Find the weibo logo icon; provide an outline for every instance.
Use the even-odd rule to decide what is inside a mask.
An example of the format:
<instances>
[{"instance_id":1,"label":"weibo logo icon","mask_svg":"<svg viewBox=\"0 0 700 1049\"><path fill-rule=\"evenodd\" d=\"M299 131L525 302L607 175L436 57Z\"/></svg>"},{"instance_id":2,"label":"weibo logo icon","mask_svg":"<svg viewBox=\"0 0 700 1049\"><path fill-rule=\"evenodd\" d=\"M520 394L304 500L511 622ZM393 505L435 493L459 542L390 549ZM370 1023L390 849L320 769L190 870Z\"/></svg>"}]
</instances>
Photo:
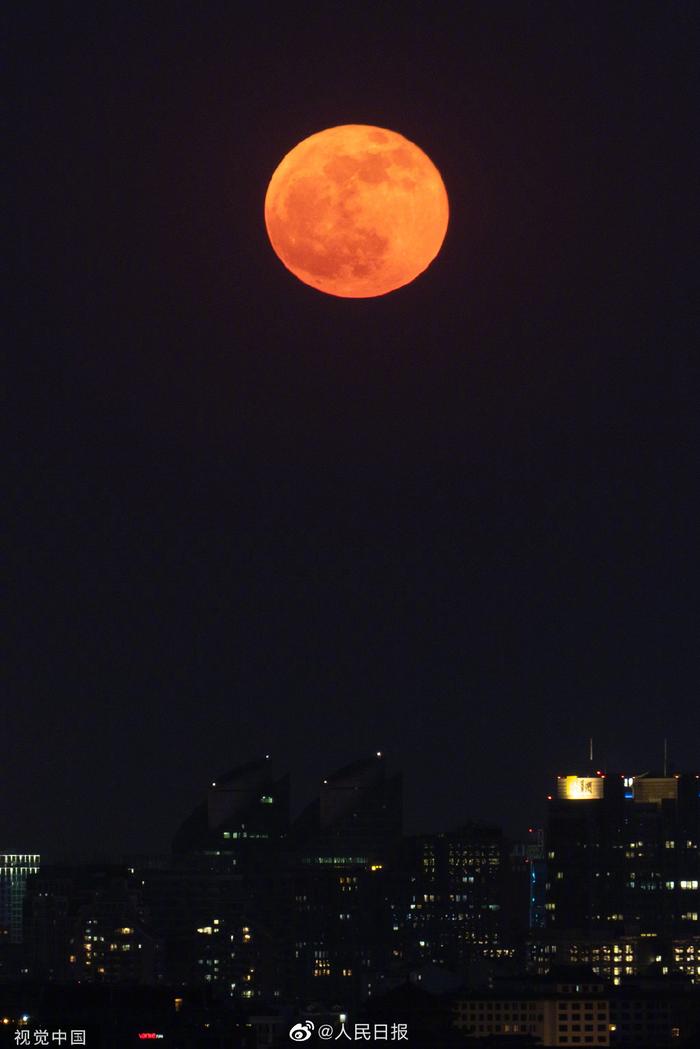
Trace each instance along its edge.
<instances>
[{"instance_id":1,"label":"weibo logo icon","mask_svg":"<svg viewBox=\"0 0 700 1049\"><path fill-rule=\"evenodd\" d=\"M311 1038L311 1034L314 1029L314 1022L306 1020L305 1022L296 1024L290 1029L289 1034L290 1039L296 1042L302 1042L307 1041Z\"/></svg>"}]
</instances>

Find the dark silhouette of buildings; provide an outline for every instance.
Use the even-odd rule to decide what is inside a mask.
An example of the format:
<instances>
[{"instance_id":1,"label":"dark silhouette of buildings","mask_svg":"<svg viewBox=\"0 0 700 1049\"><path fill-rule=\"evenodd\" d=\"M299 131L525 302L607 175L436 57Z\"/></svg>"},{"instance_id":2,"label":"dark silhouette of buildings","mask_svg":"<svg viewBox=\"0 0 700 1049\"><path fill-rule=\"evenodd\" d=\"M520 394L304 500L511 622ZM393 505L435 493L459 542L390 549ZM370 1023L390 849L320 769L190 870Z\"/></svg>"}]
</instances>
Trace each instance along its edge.
<instances>
[{"instance_id":1,"label":"dark silhouette of buildings","mask_svg":"<svg viewBox=\"0 0 700 1049\"><path fill-rule=\"evenodd\" d=\"M697 996L687 988L700 983L699 780L696 775L638 776L591 774L560 777L543 833L531 828L523 842L508 842L498 827L472 821L450 831L404 836L401 775L388 775L384 757L377 753L327 775L319 785L319 796L292 822L289 777L265 757L218 776L175 834L171 856L133 858L118 864L44 865L22 885L24 944L18 944L17 975L63 986L164 989L178 1010L192 993L235 1013L247 1038L287 1041L289 1018L380 1017L394 1000L414 1009L418 1044L439 1036L445 1046L468 1035L477 1045L507 1036L561 1046L627 1044L664 1045L694 1030ZM575 977L582 964L590 969L586 979Z\"/></svg>"},{"instance_id":2,"label":"dark silhouette of buildings","mask_svg":"<svg viewBox=\"0 0 700 1049\"><path fill-rule=\"evenodd\" d=\"M286 947L289 922L288 889L285 875L290 828L290 783L288 774L277 775L269 755L217 777L207 791L206 796L180 827L173 840L173 863L168 869L150 872L143 877L144 894L153 914L154 925L165 938L171 969L186 984L206 984L231 998L247 1001L262 997L279 998L288 986Z\"/></svg>"},{"instance_id":3,"label":"dark silhouette of buildings","mask_svg":"<svg viewBox=\"0 0 700 1049\"><path fill-rule=\"evenodd\" d=\"M403 819L401 775L387 776L381 753L339 769L321 782L319 798L308 806L294 825L287 860L290 912L290 972L293 988L302 1001L341 1002L353 1007L374 990L375 974L386 971L391 955L391 939L384 873L394 866L400 845Z\"/></svg>"},{"instance_id":4,"label":"dark silhouette of buildings","mask_svg":"<svg viewBox=\"0 0 700 1049\"><path fill-rule=\"evenodd\" d=\"M556 795L549 802L546 841L547 866L546 899L546 929L531 942L531 960L541 972L554 962L586 962L618 982L621 976L639 974L648 964L660 961L668 972L674 969L700 979L700 778L696 775L646 775L606 774L600 772L559 776Z\"/></svg>"},{"instance_id":5,"label":"dark silhouette of buildings","mask_svg":"<svg viewBox=\"0 0 700 1049\"><path fill-rule=\"evenodd\" d=\"M288 773L275 778L271 759L267 756L260 760L240 766L220 776L211 784L204 799L185 820L174 836L172 849L174 857L200 858L203 867L235 870L241 873L268 865L272 854L278 852L290 829L290 781Z\"/></svg>"},{"instance_id":6,"label":"dark silhouette of buildings","mask_svg":"<svg viewBox=\"0 0 700 1049\"><path fill-rule=\"evenodd\" d=\"M387 778L384 758L378 753L371 757L357 761L331 774L321 782L319 796L300 816L294 825L293 846L296 861L302 865L321 866L325 865L376 866L386 864L401 837L403 818L402 779L400 773Z\"/></svg>"},{"instance_id":7,"label":"dark silhouette of buildings","mask_svg":"<svg viewBox=\"0 0 700 1049\"><path fill-rule=\"evenodd\" d=\"M29 882L25 909L26 959L33 974L44 979L119 984L154 984L163 979L163 945L152 929L150 918L141 893L125 864L76 866L45 865Z\"/></svg>"},{"instance_id":8,"label":"dark silhouette of buildings","mask_svg":"<svg viewBox=\"0 0 700 1049\"><path fill-rule=\"evenodd\" d=\"M544 828L529 827L526 840L513 842L511 846L509 859L513 882L513 891L508 894L507 905L513 913L511 919L516 929L522 929L524 924L530 929L540 929L545 927L546 903L546 866L544 836ZM524 903L527 909L527 916L525 919L520 909ZM527 887L525 892L523 886Z\"/></svg>"},{"instance_id":9,"label":"dark silhouette of buildings","mask_svg":"<svg viewBox=\"0 0 700 1049\"><path fill-rule=\"evenodd\" d=\"M501 829L490 826L471 823L452 831L414 836L405 840L391 898L392 920L397 956L407 965L414 968L428 962L466 973L479 960L513 958L515 946L505 938L505 891L509 878L506 848ZM527 884L522 889L523 917L526 917Z\"/></svg>"}]
</instances>

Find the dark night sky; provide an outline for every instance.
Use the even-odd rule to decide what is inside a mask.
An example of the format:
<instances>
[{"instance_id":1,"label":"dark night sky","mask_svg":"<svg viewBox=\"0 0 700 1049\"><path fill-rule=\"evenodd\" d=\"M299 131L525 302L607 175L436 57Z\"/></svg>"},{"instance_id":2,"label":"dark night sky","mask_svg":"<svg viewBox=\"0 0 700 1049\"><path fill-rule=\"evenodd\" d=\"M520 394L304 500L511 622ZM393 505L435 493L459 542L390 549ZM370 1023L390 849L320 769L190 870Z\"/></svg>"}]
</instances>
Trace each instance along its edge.
<instances>
[{"instance_id":1,"label":"dark night sky","mask_svg":"<svg viewBox=\"0 0 700 1049\"><path fill-rule=\"evenodd\" d=\"M0 793L0 844L50 852L165 850L173 830L217 773L269 751L293 775L295 809L310 799L321 776L341 764L380 748L405 775L407 829L443 828L469 818L496 819L512 832L540 819L552 775L583 763L591 733L603 766L637 772L658 764L665 733L679 767L697 768L699 745L698 370L691 311L697 16L697 4L520 3L284 4L20 4L9 18L10 71L16 95L12 286L16 335L11 376L6 500L11 572ZM268 179L284 153L314 131L345 122L390 127L421 145L443 173L451 204L450 228L440 257L416 283L376 300L340 300L303 286L281 266L268 244L261 213Z\"/></svg>"}]
</instances>

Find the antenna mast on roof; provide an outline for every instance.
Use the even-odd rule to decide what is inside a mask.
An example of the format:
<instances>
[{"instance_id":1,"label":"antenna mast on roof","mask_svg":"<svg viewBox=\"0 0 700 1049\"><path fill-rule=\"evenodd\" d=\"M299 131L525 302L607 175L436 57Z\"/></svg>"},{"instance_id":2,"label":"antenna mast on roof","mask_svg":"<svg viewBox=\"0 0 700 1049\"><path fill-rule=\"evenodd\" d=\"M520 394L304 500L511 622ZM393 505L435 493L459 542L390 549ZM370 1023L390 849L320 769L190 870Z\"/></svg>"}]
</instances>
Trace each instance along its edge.
<instances>
[{"instance_id":1,"label":"antenna mast on roof","mask_svg":"<svg viewBox=\"0 0 700 1049\"><path fill-rule=\"evenodd\" d=\"M593 737L590 737L589 742L589 760L592 766L593 762Z\"/></svg>"},{"instance_id":2,"label":"antenna mast on roof","mask_svg":"<svg viewBox=\"0 0 700 1049\"><path fill-rule=\"evenodd\" d=\"M664 737L664 759L663 772L664 778L668 776L668 739Z\"/></svg>"}]
</instances>

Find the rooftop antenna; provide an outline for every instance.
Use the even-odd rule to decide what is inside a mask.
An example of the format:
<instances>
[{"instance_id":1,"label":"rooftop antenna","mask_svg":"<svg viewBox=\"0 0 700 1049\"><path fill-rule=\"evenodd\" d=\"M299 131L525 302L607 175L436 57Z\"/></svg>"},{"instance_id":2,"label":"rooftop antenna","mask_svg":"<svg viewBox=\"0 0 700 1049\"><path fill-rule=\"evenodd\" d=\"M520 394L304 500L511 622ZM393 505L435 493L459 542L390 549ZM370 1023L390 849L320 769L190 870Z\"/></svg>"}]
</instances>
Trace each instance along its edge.
<instances>
[{"instance_id":1,"label":"rooftop antenna","mask_svg":"<svg viewBox=\"0 0 700 1049\"><path fill-rule=\"evenodd\" d=\"M664 737L664 760L663 773L665 779L668 775L668 739Z\"/></svg>"},{"instance_id":2,"label":"rooftop antenna","mask_svg":"<svg viewBox=\"0 0 700 1049\"><path fill-rule=\"evenodd\" d=\"M589 742L589 760L592 766L593 762L593 737L590 737Z\"/></svg>"}]
</instances>

